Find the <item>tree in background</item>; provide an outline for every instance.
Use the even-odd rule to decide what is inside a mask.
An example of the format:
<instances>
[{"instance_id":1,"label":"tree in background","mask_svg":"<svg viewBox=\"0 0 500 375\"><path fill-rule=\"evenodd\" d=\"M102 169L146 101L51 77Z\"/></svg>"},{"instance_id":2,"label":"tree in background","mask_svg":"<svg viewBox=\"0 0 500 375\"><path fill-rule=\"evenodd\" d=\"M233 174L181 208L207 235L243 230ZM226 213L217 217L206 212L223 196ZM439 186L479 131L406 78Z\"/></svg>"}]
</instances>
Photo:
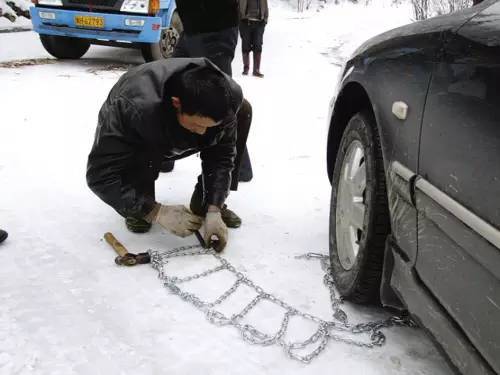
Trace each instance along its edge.
<instances>
[{"instance_id":1,"label":"tree in background","mask_svg":"<svg viewBox=\"0 0 500 375\"><path fill-rule=\"evenodd\" d=\"M433 16L442 15L457 11L461 9L467 8L474 4L475 5L483 0L411 0L414 10L415 20L423 20Z\"/></svg>"},{"instance_id":2,"label":"tree in background","mask_svg":"<svg viewBox=\"0 0 500 375\"><path fill-rule=\"evenodd\" d=\"M429 18L429 0L412 0L413 7L414 9L415 19L418 20L423 20Z\"/></svg>"},{"instance_id":3,"label":"tree in background","mask_svg":"<svg viewBox=\"0 0 500 375\"><path fill-rule=\"evenodd\" d=\"M0 0L0 17L4 17L8 19L12 22L16 20L18 16L23 16L30 19L29 11L29 7L32 5L29 1L25 0Z\"/></svg>"},{"instance_id":4,"label":"tree in background","mask_svg":"<svg viewBox=\"0 0 500 375\"><path fill-rule=\"evenodd\" d=\"M392 1L386 0L386 3L396 6L411 3L413 6L415 18L417 20L423 20L435 16L447 14L478 4L485 0L390 0ZM328 3L332 3L336 5L347 3L367 5L378 5L379 0L315 0L319 4L319 8L323 8ZM297 6L298 11L301 12L310 8L314 0L287 0L291 3Z\"/></svg>"}]
</instances>

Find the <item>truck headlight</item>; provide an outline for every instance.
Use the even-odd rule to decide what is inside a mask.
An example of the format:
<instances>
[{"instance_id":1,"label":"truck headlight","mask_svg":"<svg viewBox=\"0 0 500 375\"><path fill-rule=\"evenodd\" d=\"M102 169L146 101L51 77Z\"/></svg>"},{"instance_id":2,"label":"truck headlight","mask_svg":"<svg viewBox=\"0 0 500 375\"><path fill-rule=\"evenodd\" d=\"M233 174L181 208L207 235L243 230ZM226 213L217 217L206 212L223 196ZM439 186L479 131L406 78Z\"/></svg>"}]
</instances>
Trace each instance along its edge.
<instances>
[{"instance_id":1,"label":"truck headlight","mask_svg":"<svg viewBox=\"0 0 500 375\"><path fill-rule=\"evenodd\" d=\"M38 4L40 5L57 6L61 6L63 5L62 0L38 0Z\"/></svg>"},{"instance_id":2,"label":"truck headlight","mask_svg":"<svg viewBox=\"0 0 500 375\"><path fill-rule=\"evenodd\" d=\"M125 0L122 5L121 7L121 11L123 12L142 13L148 13L149 3L148 5L149 0Z\"/></svg>"}]
</instances>

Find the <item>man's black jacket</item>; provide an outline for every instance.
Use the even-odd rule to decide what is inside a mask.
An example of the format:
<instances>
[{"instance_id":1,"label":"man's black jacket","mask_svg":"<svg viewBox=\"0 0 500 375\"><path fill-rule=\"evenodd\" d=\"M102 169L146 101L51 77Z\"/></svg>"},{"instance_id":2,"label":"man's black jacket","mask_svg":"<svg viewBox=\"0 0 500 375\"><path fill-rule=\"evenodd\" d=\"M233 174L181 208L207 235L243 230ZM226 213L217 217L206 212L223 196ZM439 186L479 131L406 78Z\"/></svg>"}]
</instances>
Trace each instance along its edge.
<instances>
[{"instance_id":1,"label":"man's black jacket","mask_svg":"<svg viewBox=\"0 0 500 375\"><path fill-rule=\"evenodd\" d=\"M225 77L230 86L233 106L232 113L236 114L242 102L242 92L240 87L228 76L223 73L208 60L204 58L194 59L168 59L141 65L125 73L113 87L99 113L98 123L93 146L88 159L87 174L87 182L92 191L123 216L143 217L151 211L155 203L154 198L141 193L128 178L124 178L137 164L138 159L147 161L149 167L158 168L162 160L166 158L173 160L183 158L200 151L204 179L207 192L207 204L222 206L228 194L236 151L236 116L231 114L221 125L208 129L206 134L202 136L189 132L178 123L175 111L171 103L170 87L175 78L176 74L186 69L209 66Z\"/></svg>"},{"instance_id":2,"label":"man's black jacket","mask_svg":"<svg viewBox=\"0 0 500 375\"><path fill-rule=\"evenodd\" d=\"M238 0L176 0L176 7L183 24L185 33L189 35L194 34L215 32L238 26L239 18L239 4Z\"/></svg>"}]
</instances>

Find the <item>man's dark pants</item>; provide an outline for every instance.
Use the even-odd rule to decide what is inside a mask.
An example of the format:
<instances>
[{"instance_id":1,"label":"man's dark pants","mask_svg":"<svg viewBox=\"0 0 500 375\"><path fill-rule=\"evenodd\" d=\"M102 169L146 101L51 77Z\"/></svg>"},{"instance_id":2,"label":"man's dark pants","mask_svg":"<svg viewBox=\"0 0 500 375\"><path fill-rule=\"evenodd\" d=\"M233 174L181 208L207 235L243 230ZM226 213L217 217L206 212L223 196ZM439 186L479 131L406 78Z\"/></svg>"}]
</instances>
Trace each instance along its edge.
<instances>
[{"instance_id":1,"label":"man's dark pants","mask_svg":"<svg viewBox=\"0 0 500 375\"><path fill-rule=\"evenodd\" d=\"M234 57L238 39L238 29L235 27L219 31L206 33L188 35L183 32L174 51L173 57L205 57L211 60L217 67L230 76L232 76L232 71L231 64Z\"/></svg>"},{"instance_id":2,"label":"man's dark pants","mask_svg":"<svg viewBox=\"0 0 500 375\"><path fill-rule=\"evenodd\" d=\"M263 38L265 27L265 21L256 21L242 20L239 25L240 33L242 41L242 53L257 52L262 52Z\"/></svg>"}]
</instances>

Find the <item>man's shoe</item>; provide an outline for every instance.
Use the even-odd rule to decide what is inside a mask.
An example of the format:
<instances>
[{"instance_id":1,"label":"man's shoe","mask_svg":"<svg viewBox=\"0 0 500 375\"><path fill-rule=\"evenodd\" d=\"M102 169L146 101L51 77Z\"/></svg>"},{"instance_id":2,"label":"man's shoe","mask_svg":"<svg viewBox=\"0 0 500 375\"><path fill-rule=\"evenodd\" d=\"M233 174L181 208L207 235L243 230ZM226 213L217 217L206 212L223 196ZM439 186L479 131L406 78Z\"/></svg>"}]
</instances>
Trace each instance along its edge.
<instances>
[{"instance_id":1,"label":"man's shoe","mask_svg":"<svg viewBox=\"0 0 500 375\"><path fill-rule=\"evenodd\" d=\"M148 232L151 228L152 224L142 219L135 218L131 217L127 217L125 221L125 222L127 229L134 233L144 233Z\"/></svg>"},{"instance_id":2,"label":"man's shoe","mask_svg":"<svg viewBox=\"0 0 500 375\"><path fill-rule=\"evenodd\" d=\"M8 235L9 234L5 231L0 229L0 243L7 239Z\"/></svg>"},{"instance_id":3,"label":"man's shoe","mask_svg":"<svg viewBox=\"0 0 500 375\"><path fill-rule=\"evenodd\" d=\"M242 222L241 218L234 212L232 210L228 209L226 204L225 203L221 209L221 217L224 222L228 228L238 228L241 226Z\"/></svg>"}]
</instances>

